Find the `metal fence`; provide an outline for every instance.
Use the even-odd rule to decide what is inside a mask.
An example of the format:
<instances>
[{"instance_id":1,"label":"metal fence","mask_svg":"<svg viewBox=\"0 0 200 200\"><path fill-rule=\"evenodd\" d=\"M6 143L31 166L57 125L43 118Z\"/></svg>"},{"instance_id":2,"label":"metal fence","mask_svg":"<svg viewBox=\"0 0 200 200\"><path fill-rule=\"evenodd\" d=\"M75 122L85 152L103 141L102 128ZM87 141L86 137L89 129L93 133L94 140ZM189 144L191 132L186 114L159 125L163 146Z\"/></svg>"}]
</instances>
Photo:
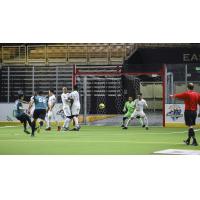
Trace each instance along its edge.
<instances>
[{"instance_id":1,"label":"metal fence","mask_svg":"<svg viewBox=\"0 0 200 200\"><path fill-rule=\"evenodd\" d=\"M14 102L17 97L17 93L20 89L24 91L26 100L28 100L32 95L34 91L41 90L47 93L48 89L52 88L56 91L56 96L58 96L58 102L60 102L60 95L62 92L62 87L67 86L71 91L72 83L72 66L56 66L52 67L46 66L20 66L16 67L12 66L3 66L0 71L0 102L8 102L6 103Z\"/></svg>"},{"instance_id":2,"label":"metal fence","mask_svg":"<svg viewBox=\"0 0 200 200\"><path fill-rule=\"evenodd\" d=\"M197 62L197 64L169 64L167 65L166 82L166 102L167 104L174 103L182 103L184 102L177 99L171 99L169 96L170 94L179 93L183 92L187 90L187 83L189 82L193 82L194 84L194 90L198 92L200 92L200 66Z\"/></svg>"}]
</instances>

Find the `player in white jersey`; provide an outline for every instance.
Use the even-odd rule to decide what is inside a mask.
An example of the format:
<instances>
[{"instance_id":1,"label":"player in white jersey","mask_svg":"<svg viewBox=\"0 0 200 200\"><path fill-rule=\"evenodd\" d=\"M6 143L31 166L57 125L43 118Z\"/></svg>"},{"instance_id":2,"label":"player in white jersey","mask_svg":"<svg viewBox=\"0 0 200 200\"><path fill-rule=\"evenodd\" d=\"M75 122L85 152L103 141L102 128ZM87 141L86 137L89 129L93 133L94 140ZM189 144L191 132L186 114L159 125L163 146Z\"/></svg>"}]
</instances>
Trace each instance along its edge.
<instances>
[{"instance_id":1,"label":"player in white jersey","mask_svg":"<svg viewBox=\"0 0 200 200\"><path fill-rule=\"evenodd\" d=\"M69 93L67 93L67 88L65 87L63 87L63 94L62 92L61 98L63 106L63 111L65 115L66 118L62 128L63 131L68 131L69 129L69 125L72 118L71 111L71 101L69 97Z\"/></svg>"},{"instance_id":2,"label":"player in white jersey","mask_svg":"<svg viewBox=\"0 0 200 200\"><path fill-rule=\"evenodd\" d=\"M78 131L79 131L80 127L79 125L78 118L80 110L80 103L79 94L77 90L78 90L77 84L76 86L75 84L74 89L69 95L69 98L73 100L73 102L71 107L71 111L72 117L74 121L75 125L75 128L71 130Z\"/></svg>"},{"instance_id":3,"label":"player in white jersey","mask_svg":"<svg viewBox=\"0 0 200 200\"><path fill-rule=\"evenodd\" d=\"M29 113L31 117L32 118L33 118L34 108L35 110L34 101L34 96L38 95L37 94L36 90L34 93L33 91L33 96L31 96L29 104L29 106L31 109L30 108L30 113ZM32 106L31 107L31 105L32 105Z\"/></svg>"},{"instance_id":4,"label":"player in white jersey","mask_svg":"<svg viewBox=\"0 0 200 200\"><path fill-rule=\"evenodd\" d=\"M47 124L47 128L44 130L49 131L51 130L51 125L50 123L53 118L55 121L55 114L53 109L56 103L56 98L54 94L54 92L51 88L49 91L48 105L47 120L46 119ZM59 131L59 128L58 129Z\"/></svg>"},{"instance_id":5,"label":"player in white jersey","mask_svg":"<svg viewBox=\"0 0 200 200\"><path fill-rule=\"evenodd\" d=\"M148 108L148 106L146 102L147 101L142 98L142 93L139 93L138 98L134 100L133 104L135 108L135 109L131 116L127 121L125 126L124 129L127 129L127 127L131 119L141 118L144 122L143 128L144 127L146 127L146 130L148 130L148 120L146 114L144 112L144 107L147 108Z\"/></svg>"}]
</instances>

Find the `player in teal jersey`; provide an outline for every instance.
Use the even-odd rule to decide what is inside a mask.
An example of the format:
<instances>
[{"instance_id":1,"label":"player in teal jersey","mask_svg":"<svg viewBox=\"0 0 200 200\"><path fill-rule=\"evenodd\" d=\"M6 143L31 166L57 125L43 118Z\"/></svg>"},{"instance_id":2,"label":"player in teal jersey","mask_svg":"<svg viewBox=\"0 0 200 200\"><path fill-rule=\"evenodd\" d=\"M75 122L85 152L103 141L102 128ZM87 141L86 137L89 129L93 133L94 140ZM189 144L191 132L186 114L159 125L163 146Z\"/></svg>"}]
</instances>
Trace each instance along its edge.
<instances>
[{"instance_id":1,"label":"player in teal jersey","mask_svg":"<svg viewBox=\"0 0 200 200\"><path fill-rule=\"evenodd\" d=\"M134 102L132 97L128 97L128 101L126 101L124 106L123 111L125 113L123 117L123 121L121 127L123 127L124 129L125 125L126 120L130 119L132 114L133 113L135 109ZM140 122L143 127L143 123L142 119L139 119Z\"/></svg>"},{"instance_id":2,"label":"player in teal jersey","mask_svg":"<svg viewBox=\"0 0 200 200\"><path fill-rule=\"evenodd\" d=\"M47 102L47 100L45 96L43 96L43 92L41 90L37 95L33 97L31 102L29 106L29 110L30 110L34 102L35 106L35 109L34 109L32 125L33 129L32 127L32 132L31 136L34 136L34 134L36 127L36 122L38 118L43 119L41 120L45 120L46 112L48 107ZM41 125L37 128L41 128L39 127L43 126L43 121L41 121L40 124Z\"/></svg>"},{"instance_id":3,"label":"player in teal jersey","mask_svg":"<svg viewBox=\"0 0 200 200\"><path fill-rule=\"evenodd\" d=\"M17 120L18 119L21 123L23 123L24 128L24 132L28 134L30 134L30 133L27 129L27 121L30 127L32 127L31 120L30 116L27 114L26 114L22 104L24 101L23 102L24 98L24 94L22 93L20 94L18 94L18 98L15 102L15 104L13 112L14 118L15 116Z\"/></svg>"}]
</instances>

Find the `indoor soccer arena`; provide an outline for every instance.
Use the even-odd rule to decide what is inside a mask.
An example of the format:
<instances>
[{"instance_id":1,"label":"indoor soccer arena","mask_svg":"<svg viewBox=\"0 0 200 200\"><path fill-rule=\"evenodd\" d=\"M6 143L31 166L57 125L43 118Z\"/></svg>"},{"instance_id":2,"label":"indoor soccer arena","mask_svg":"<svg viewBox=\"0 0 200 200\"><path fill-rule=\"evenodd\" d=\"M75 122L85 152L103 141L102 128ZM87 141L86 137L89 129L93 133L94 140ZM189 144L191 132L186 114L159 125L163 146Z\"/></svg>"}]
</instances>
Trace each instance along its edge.
<instances>
[{"instance_id":1,"label":"indoor soccer arena","mask_svg":"<svg viewBox=\"0 0 200 200\"><path fill-rule=\"evenodd\" d=\"M36 44L23 44L1 43L0 48L0 155L28 155L32 154L53 155L115 155L184 154L200 154L200 149L198 145L200 128L199 106L196 110L195 123L185 125L185 100L180 98L175 94L181 94L191 89L200 93L200 45L187 43L88 43ZM42 118L40 113L36 115L37 102L40 102L42 96L46 102L45 114ZM73 111L76 100L80 103L77 112ZM26 117L20 118L15 112L19 112ZM65 103L70 109L65 112ZM196 103L200 104L200 100Z\"/></svg>"}]
</instances>

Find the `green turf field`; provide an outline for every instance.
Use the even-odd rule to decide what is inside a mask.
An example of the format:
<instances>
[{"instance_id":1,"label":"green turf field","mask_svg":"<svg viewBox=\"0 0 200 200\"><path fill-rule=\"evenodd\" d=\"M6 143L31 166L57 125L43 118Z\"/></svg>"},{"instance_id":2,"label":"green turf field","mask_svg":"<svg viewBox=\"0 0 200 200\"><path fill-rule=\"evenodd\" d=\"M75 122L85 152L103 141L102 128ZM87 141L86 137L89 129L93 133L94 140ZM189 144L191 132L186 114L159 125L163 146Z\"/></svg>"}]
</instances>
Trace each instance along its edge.
<instances>
[{"instance_id":1,"label":"green turf field","mask_svg":"<svg viewBox=\"0 0 200 200\"><path fill-rule=\"evenodd\" d=\"M33 138L23 133L22 127L14 127L10 128L4 127L0 127L0 154L14 154L12 155L21 154L43 154L47 155L58 154L85 155L94 155L98 154L105 155L124 154L122 155L141 154L153 154L153 152L166 149L185 149L200 150L200 146L195 147L193 146L185 146L182 142L186 137L185 128L151 128L147 132L145 129L138 127L131 127L127 130L123 130L119 127L103 126L83 126L79 132L70 131L68 132L57 132L55 129L47 133L44 129ZM200 140L200 138L197 131L197 140Z\"/></svg>"}]
</instances>

